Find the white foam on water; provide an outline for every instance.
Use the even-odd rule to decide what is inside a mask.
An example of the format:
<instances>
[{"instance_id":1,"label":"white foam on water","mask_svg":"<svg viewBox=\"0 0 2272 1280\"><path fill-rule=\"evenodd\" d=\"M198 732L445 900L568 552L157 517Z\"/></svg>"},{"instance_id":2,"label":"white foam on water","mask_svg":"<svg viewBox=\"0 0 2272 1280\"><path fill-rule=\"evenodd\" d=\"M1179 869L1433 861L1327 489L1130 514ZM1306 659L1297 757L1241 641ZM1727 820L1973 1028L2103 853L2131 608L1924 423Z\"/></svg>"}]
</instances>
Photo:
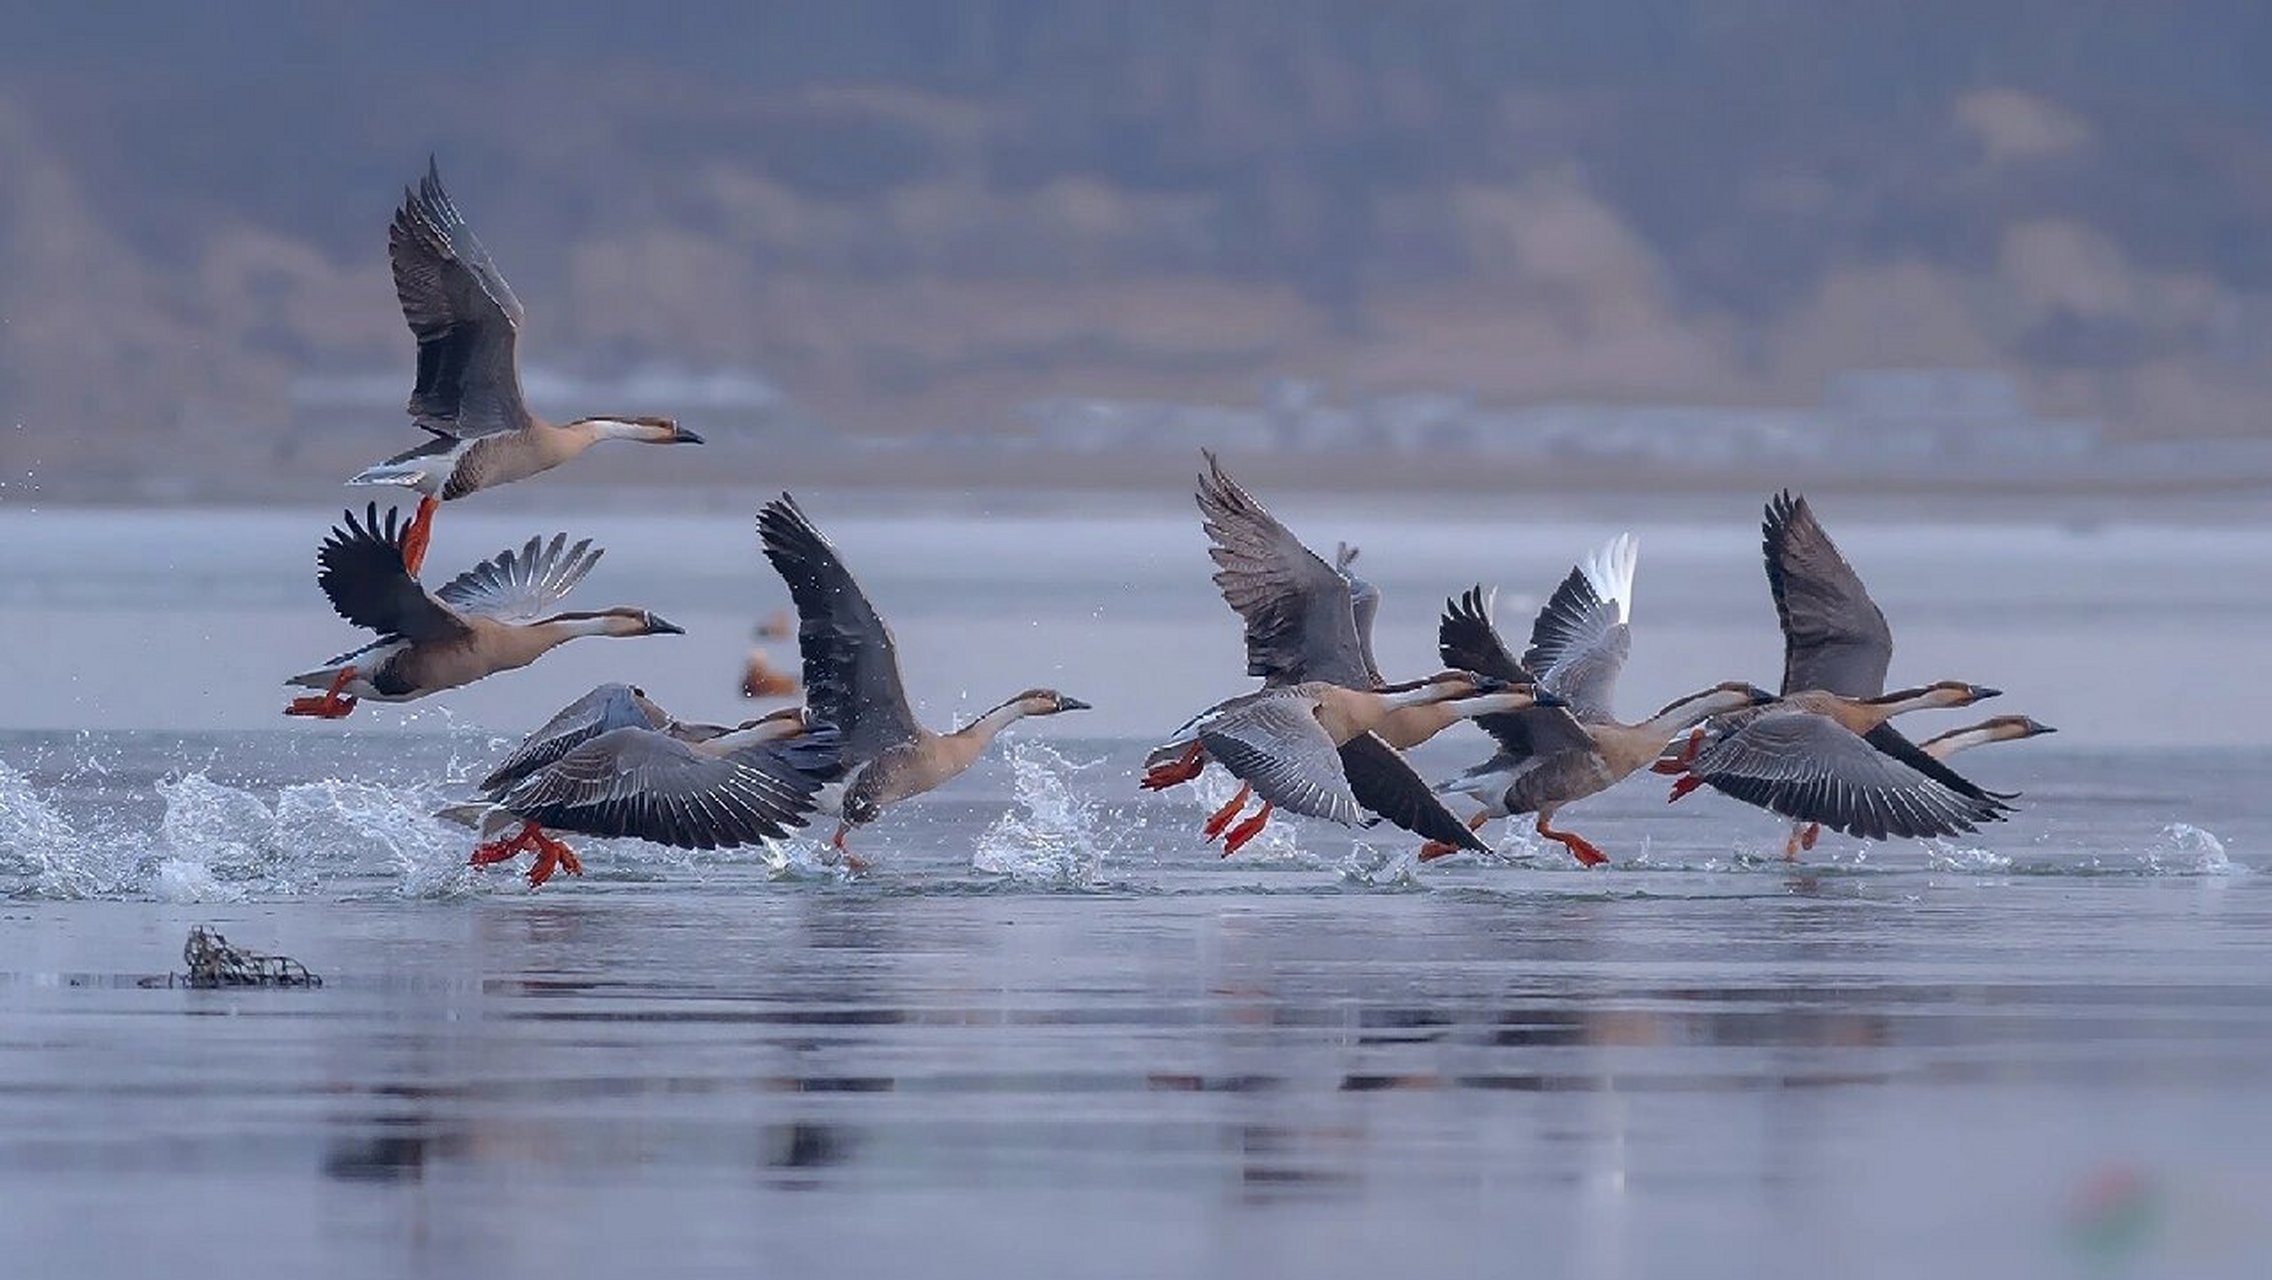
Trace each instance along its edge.
<instances>
[{"instance_id":1,"label":"white foam on water","mask_svg":"<svg viewBox=\"0 0 2272 1280\"><path fill-rule=\"evenodd\" d=\"M144 892L162 902L189 903L242 902L248 897L247 890L240 884L227 883L207 864L194 858L166 856L158 861L144 884Z\"/></svg>"},{"instance_id":2,"label":"white foam on water","mask_svg":"<svg viewBox=\"0 0 2272 1280\"><path fill-rule=\"evenodd\" d=\"M1073 780L1096 764L1076 764L1043 742L1020 739L1009 742L1006 753L1013 772L1013 808L1001 815L976 841L971 865L977 873L1090 888L1097 883L1105 854L1112 842L1111 827L1094 802L1077 792Z\"/></svg>"},{"instance_id":3,"label":"white foam on water","mask_svg":"<svg viewBox=\"0 0 2272 1280\"><path fill-rule=\"evenodd\" d=\"M58 807L34 788L27 778L0 763L0 895L13 898L75 899L98 896L112 889L112 877L81 854L87 842Z\"/></svg>"},{"instance_id":4,"label":"white foam on water","mask_svg":"<svg viewBox=\"0 0 2272 1280\"><path fill-rule=\"evenodd\" d=\"M2013 858L1982 847L1961 847L1944 840L1934 840L1926 843L1926 858L1928 868L1935 871L1956 872L1968 874L1998 874L2009 871L2013 866Z\"/></svg>"},{"instance_id":5,"label":"white foam on water","mask_svg":"<svg viewBox=\"0 0 2272 1280\"><path fill-rule=\"evenodd\" d=\"M403 791L374 783L332 779L284 787L275 808L271 838L275 845L308 862L346 875L386 873L394 877L396 894L406 898L452 897L472 891L478 882L475 869L466 865L472 842L464 828L435 815L434 797L422 790Z\"/></svg>"},{"instance_id":6,"label":"white foam on water","mask_svg":"<svg viewBox=\"0 0 2272 1280\"><path fill-rule=\"evenodd\" d=\"M2201 875L2215 876L2245 874L2249 869L2230 858L2221 839L2207 829L2183 822L2174 822L2162 827L2157 844L2144 853L2144 868L2152 874Z\"/></svg>"},{"instance_id":7,"label":"white foam on water","mask_svg":"<svg viewBox=\"0 0 2272 1280\"><path fill-rule=\"evenodd\" d=\"M284 878L288 859L269 842L275 827L275 813L253 793L214 782L200 771L157 781L156 788L165 805L160 832L170 862L201 865L216 879L232 881L264 880L276 882Z\"/></svg>"}]
</instances>

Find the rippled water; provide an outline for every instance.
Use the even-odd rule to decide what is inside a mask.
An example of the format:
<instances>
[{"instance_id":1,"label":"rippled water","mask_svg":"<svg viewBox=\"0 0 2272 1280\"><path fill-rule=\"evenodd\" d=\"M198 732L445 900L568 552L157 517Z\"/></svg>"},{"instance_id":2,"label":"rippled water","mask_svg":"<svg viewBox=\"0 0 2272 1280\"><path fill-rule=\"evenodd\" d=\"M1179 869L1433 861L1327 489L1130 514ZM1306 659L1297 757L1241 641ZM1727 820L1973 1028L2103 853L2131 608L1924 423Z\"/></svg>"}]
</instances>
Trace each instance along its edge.
<instances>
[{"instance_id":1,"label":"rippled water","mask_svg":"<svg viewBox=\"0 0 2272 1280\"><path fill-rule=\"evenodd\" d=\"M1235 686L1236 638L1197 567L1106 548L1092 577L1055 543L1001 585L1020 617L980 617L974 566L926 581L907 561L944 537L997 537L988 524L856 528L934 718L1042 677L1111 709L1022 731L956 785L897 810L857 839L876 871L847 878L802 843L709 854L579 840L588 874L531 892L510 867L467 868L470 833L431 817L528 722L596 678L638 677L696 716L717 708L747 615L706 648L588 643L569 666L516 673L439 710L371 709L340 725L217 729L273 723L272 669L336 639L305 583L267 599L270 553L184 544L209 590L177 595L166 627L57 636L89 619L136 620L135 516L0 578L21 724L90 723L0 732L0 1276L931 1275L2262 1276L2272 1244L2272 807L2262 802L2264 679L2235 654L2272 634L2272 603L2232 588L2258 535L2228 529L2162 577L2100 573L2190 536L2014 534L2026 586L1966 580L1967 539L1856 530L1920 678L1951 656L2065 733L1964 758L1983 783L2028 793L2016 819L1961 842L1867 846L1833 837L1793 868L1778 823L1707 793L1667 807L1661 778L1639 779L1564 814L1615 859L1591 872L1523 834L1501 834L1498 856L1418 865L1403 834L1283 823L1226 861L1196 831L1224 780L1148 797L1132 787L1146 735ZM1774 663L1758 582L1719 565L1748 534L1646 532L1632 701ZM2111 655L2170 651L2171 608L2209 610L2198 665L2232 677L2132 745L2086 690ZM193 923L308 964L322 989L212 992L162 986ZM1423 661L1427 584L1396 580L1474 532L1403 524L1367 535L1404 616L1383 637L1400 661ZM616 581L701 633L704 569L670 565L630 534L628 559L669 569ZM1421 756L1431 776L1467 761L1478 740L1446 737ZM209 640L273 610L301 632ZM168 671L143 700L123 670ZM1934 607L1941 586L1978 607Z\"/></svg>"},{"instance_id":2,"label":"rippled water","mask_svg":"<svg viewBox=\"0 0 2272 1280\"><path fill-rule=\"evenodd\" d=\"M1776 825L1730 804L1666 808L1648 781L1600 799L1582 827L1619 859L1596 873L1511 835L1498 858L1415 866L1408 840L1287 825L1225 862L1197 839L1206 798L1133 795L1138 742L1017 743L966 781L862 833L877 873L848 881L799 846L709 854L583 841L589 875L532 892L507 870L464 867L470 835L425 814L490 754L481 736L0 736L0 851L8 956L0 982L0 1244L52 1275L133 1276L190 1262L243 1274L644 1274L657 1265L858 1274L1366 1274L1383 1268L1608 1275L1916 1274L1958 1266L2007 1275L2259 1273L2272 1149L2272 897L2260 858L2272 828L2248 794L2272 754L2011 752L1993 775L2038 799L2020 819L1969 845L1872 848L1831 840L1804 869L1779 863ZM320 991L201 992L139 985L173 969L189 924L304 961L326 979Z\"/></svg>"}]
</instances>

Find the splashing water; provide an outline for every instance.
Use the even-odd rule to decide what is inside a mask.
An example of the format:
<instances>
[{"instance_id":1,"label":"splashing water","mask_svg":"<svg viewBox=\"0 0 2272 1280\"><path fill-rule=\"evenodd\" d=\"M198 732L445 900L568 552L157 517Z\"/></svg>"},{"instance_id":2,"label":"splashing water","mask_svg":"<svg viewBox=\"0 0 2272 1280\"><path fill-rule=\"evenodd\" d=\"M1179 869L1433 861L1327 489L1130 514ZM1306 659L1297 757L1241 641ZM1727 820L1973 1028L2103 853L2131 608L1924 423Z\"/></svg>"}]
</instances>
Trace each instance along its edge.
<instances>
[{"instance_id":1,"label":"splashing water","mask_svg":"<svg viewBox=\"0 0 2272 1280\"><path fill-rule=\"evenodd\" d=\"M287 859L269 841L276 819L267 805L249 792L214 782L200 771L157 782L157 790L165 805L160 834L169 857L161 865L161 885L189 887L192 901L214 901L198 874L200 869L215 882L265 881L281 892L292 892L294 887L286 881Z\"/></svg>"},{"instance_id":2,"label":"splashing water","mask_svg":"<svg viewBox=\"0 0 2272 1280\"><path fill-rule=\"evenodd\" d=\"M2009 871L2013 866L2013 858L1985 848L1956 846L1944 840L1935 840L1926 845L1927 866L1932 870L1975 874L1994 874Z\"/></svg>"},{"instance_id":3,"label":"splashing water","mask_svg":"<svg viewBox=\"0 0 2272 1280\"><path fill-rule=\"evenodd\" d=\"M83 830L17 774L0 765L0 895L18 898L95 899L143 896L176 902L228 902L308 895L322 886L379 881L396 897L447 897L471 891L480 881L466 866L466 833L431 816L435 798L422 790L338 780L284 786L269 800L194 772L156 782L156 792L164 807L155 829Z\"/></svg>"},{"instance_id":4,"label":"splashing water","mask_svg":"<svg viewBox=\"0 0 2272 1280\"><path fill-rule=\"evenodd\" d=\"M1014 739L1006 751L1013 771L1014 808L1004 813L977 839L972 862L974 871L1028 881L1044 881L1083 887L1096 885L1110 841L1105 834L1107 827L1095 805L1074 792L1073 779L1096 763L1075 764L1044 743Z\"/></svg>"},{"instance_id":5,"label":"splashing water","mask_svg":"<svg viewBox=\"0 0 2272 1280\"><path fill-rule=\"evenodd\" d=\"M2221 840L2207 829L2181 822L2172 822L2162 829L2157 846L2148 850L2144 856L2145 868L2150 873L2190 875L2226 875L2243 873L2248 869L2231 861Z\"/></svg>"},{"instance_id":6,"label":"splashing water","mask_svg":"<svg viewBox=\"0 0 2272 1280\"><path fill-rule=\"evenodd\" d=\"M113 889L112 879L101 867L91 866L77 853L86 843L63 813L22 775L0 763L0 893L8 897L72 899L96 896Z\"/></svg>"}]
</instances>

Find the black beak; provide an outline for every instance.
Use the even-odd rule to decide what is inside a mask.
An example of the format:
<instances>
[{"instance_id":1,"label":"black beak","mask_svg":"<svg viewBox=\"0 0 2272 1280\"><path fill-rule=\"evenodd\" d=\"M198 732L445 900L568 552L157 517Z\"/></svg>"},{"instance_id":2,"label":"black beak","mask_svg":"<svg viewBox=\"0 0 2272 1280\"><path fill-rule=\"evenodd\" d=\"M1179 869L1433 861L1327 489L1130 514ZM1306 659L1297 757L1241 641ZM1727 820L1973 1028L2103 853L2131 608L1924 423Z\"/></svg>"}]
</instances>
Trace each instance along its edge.
<instances>
[{"instance_id":1,"label":"black beak","mask_svg":"<svg viewBox=\"0 0 2272 1280\"><path fill-rule=\"evenodd\" d=\"M1510 687L1510 682L1501 678L1482 674L1473 674L1473 682L1476 693L1485 694L1503 691Z\"/></svg>"},{"instance_id":2,"label":"black beak","mask_svg":"<svg viewBox=\"0 0 2272 1280\"><path fill-rule=\"evenodd\" d=\"M1974 702L1981 701L2001 696L2002 690L1986 686L1972 685L1968 687Z\"/></svg>"},{"instance_id":3,"label":"black beak","mask_svg":"<svg viewBox=\"0 0 2272 1280\"><path fill-rule=\"evenodd\" d=\"M678 444L704 444L705 440L702 436L687 428L674 424L671 443Z\"/></svg>"},{"instance_id":4,"label":"black beak","mask_svg":"<svg viewBox=\"0 0 2272 1280\"><path fill-rule=\"evenodd\" d=\"M2055 727L2036 722L2031 719L2027 725L2027 736L2037 736L2058 732Z\"/></svg>"},{"instance_id":5,"label":"black beak","mask_svg":"<svg viewBox=\"0 0 2272 1280\"><path fill-rule=\"evenodd\" d=\"M1063 712L1093 709L1090 704L1069 696L1059 695L1057 710Z\"/></svg>"},{"instance_id":6,"label":"black beak","mask_svg":"<svg viewBox=\"0 0 2272 1280\"><path fill-rule=\"evenodd\" d=\"M1543 707L1566 707L1570 704L1566 699L1542 687L1534 687L1534 704Z\"/></svg>"},{"instance_id":7,"label":"black beak","mask_svg":"<svg viewBox=\"0 0 2272 1280\"><path fill-rule=\"evenodd\" d=\"M684 629L656 615L648 614L645 619L648 634L686 634Z\"/></svg>"},{"instance_id":8,"label":"black beak","mask_svg":"<svg viewBox=\"0 0 2272 1280\"><path fill-rule=\"evenodd\" d=\"M1750 701L1752 706L1763 706L1779 701L1778 695L1769 692L1755 687L1751 694Z\"/></svg>"}]
</instances>

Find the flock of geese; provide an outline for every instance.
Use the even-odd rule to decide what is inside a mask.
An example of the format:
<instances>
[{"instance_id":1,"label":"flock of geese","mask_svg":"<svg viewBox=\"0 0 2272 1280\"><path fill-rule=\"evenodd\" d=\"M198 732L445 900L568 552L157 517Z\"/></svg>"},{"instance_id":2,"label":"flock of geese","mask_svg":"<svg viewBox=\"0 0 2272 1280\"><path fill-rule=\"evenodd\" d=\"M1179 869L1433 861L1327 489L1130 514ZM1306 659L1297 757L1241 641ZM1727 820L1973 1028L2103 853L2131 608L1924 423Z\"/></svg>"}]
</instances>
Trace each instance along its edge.
<instances>
[{"instance_id":1,"label":"flock of geese","mask_svg":"<svg viewBox=\"0 0 2272 1280\"><path fill-rule=\"evenodd\" d=\"M1423 838L1420 859L1489 848L1477 833L1491 818L1534 816L1534 828L1590 867L1608 859L1590 840L1553 824L1561 811L1647 768L1673 777L1671 800L1705 785L1789 820L1786 858L1812 846L1823 827L1866 839L1951 836L2002 818L2016 797L1979 788L1945 763L1963 749L2052 731L2023 716L2003 716L1915 743L1891 724L1904 712L1969 706L1998 691L1958 680L1886 691L1893 638L1884 616L1803 499L1785 493L1767 505L1763 539L1767 576L1786 643L1782 688L1772 693L1738 680L1688 694L1637 723L1617 719L1612 695L1627 657L1636 543L1622 535L1572 569L1540 610L1519 658L1493 626L1491 596L1480 586L1448 601L1438 628L1443 671L1399 683L1382 677L1370 641L1380 593L1351 570L1358 552L1344 544L1330 563L1309 549L1207 454L1196 496L1222 596L1244 624L1248 671L1262 686L1203 709L1146 757L1140 786L1165 791L1219 765L1241 785L1201 826L1227 857L1282 811L1353 826L1385 821ZM806 703L731 725L681 721L630 684L602 684L537 728L478 784L479 799L443 811L479 831L470 861L480 866L531 853L530 884L582 867L560 832L711 850L782 838L820 812L837 818L830 854L860 871L846 837L892 805L953 780L1018 719L1084 710L1089 704L1049 688L1027 689L949 733L919 723L902 682L892 633L837 551L786 493L758 513L758 544L794 602ZM419 346L409 416L431 439L356 475L349 483L414 489L417 511L349 511L318 548L318 584L340 617L377 638L286 682L316 692L293 699L286 714L339 719L363 700L409 702L525 665L574 637L676 634L682 629L639 607L564 612L558 606L604 554L587 540L530 537L429 590L419 578L438 504L550 470L606 440L699 445L700 438L665 417L589 417L553 425L524 404L515 354L523 310L431 167L391 222L388 250L401 308ZM1403 754L1461 720L1474 721L1496 744L1490 758L1435 786L1417 775Z\"/></svg>"}]
</instances>

